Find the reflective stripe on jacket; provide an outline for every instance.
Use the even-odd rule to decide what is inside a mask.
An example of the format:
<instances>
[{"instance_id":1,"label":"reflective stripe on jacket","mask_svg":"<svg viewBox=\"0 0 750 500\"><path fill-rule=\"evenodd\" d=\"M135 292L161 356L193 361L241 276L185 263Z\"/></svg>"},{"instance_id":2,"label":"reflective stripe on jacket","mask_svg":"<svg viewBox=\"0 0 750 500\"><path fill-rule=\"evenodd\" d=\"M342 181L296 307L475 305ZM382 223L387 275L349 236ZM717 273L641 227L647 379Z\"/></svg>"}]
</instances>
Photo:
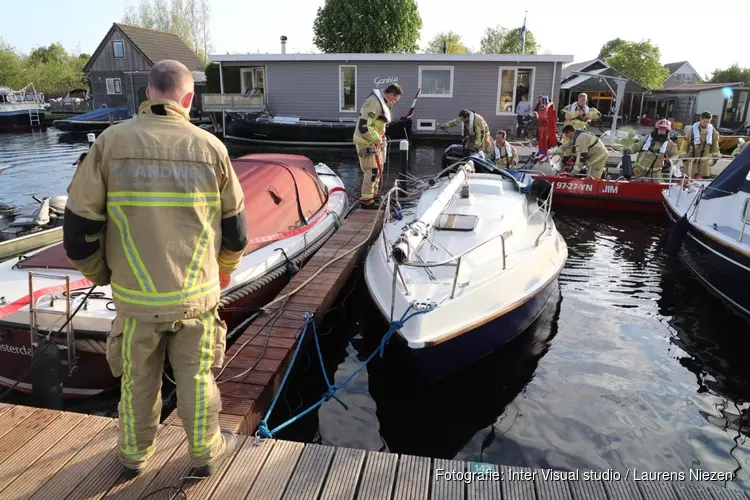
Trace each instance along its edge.
<instances>
[{"instance_id":1,"label":"reflective stripe on jacket","mask_svg":"<svg viewBox=\"0 0 750 500\"><path fill-rule=\"evenodd\" d=\"M220 296L219 273L231 274L238 266L247 244L247 231L244 212L244 194L232 166L225 146L215 137L190 123L186 111L171 100L144 101L137 118L108 128L101 134L77 169L70 187L66 213L74 214L71 221L65 220L66 251L70 260L83 274L96 276L95 266L106 269L112 274L109 280L118 313L137 319L164 322L196 316L214 308ZM105 243L103 253L98 246L85 250L78 234L92 234L96 230ZM107 228L93 227L97 222Z\"/></svg>"},{"instance_id":2,"label":"reflective stripe on jacket","mask_svg":"<svg viewBox=\"0 0 750 500\"><path fill-rule=\"evenodd\" d=\"M372 145L380 142L382 137L385 133L387 122L382 106L378 98L372 93L365 101L361 108L353 137L353 140L360 145Z\"/></svg>"}]
</instances>

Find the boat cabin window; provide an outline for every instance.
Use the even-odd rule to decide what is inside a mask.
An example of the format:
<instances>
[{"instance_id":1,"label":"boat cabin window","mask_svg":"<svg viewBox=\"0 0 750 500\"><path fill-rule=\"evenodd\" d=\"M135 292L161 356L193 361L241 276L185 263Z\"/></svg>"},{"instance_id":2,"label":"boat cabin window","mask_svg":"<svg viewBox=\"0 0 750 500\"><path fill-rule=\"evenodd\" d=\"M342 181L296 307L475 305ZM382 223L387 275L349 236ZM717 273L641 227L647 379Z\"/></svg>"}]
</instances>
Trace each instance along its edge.
<instances>
[{"instance_id":1,"label":"boat cabin window","mask_svg":"<svg viewBox=\"0 0 750 500\"><path fill-rule=\"evenodd\" d=\"M353 65L339 65L339 112L357 112L356 106L357 98L356 93L357 67Z\"/></svg>"},{"instance_id":2,"label":"boat cabin window","mask_svg":"<svg viewBox=\"0 0 750 500\"><path fill-rule=\"evenodd\" d=\"M124 42L121 40L115 40L112 42L113 46L114 57L117 58L124 58Z\"/></svg>"}]
</instances>

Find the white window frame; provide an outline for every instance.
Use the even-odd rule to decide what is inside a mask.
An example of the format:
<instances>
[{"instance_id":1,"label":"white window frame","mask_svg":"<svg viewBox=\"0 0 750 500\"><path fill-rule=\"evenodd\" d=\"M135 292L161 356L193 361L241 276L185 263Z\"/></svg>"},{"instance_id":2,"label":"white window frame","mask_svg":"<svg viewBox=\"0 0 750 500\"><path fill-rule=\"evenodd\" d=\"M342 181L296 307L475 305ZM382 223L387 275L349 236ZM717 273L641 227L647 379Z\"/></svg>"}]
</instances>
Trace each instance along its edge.
<instances>
[{"instance_id":1,"label":"white window frame","mask_svg":"<svg viewBox=\"0 0 750 500\"><path fill-rule=\"evenodd\" d=\"M123 58L125 58L124 44L124 40L113 40L112 43L113 53L113 57L118 59ZM116 53L115 46L119 43L122 48L122 56L118 56Z\"/></svg>"},{"instance_id":2,"label":"white window frame","mask_svg":"<svg viewBox=\"0 0 750 500\"><path fill-rule=\"evenodd\" d=\"M416 131L436 131L436 119L428 119L418 118L416 124Z\"/></svg>"},{"instance_id":3,"label":"white window frame","mask_svg":"<svg viewBox=\"0 0 750 500\"><path fill-rule=\"evenodd\" d=\"M684 81L687 82L691 82L693 79L693 75L691 74L685 74L684 77Z\"/></svg>"},{"instance_id":4,"label":"white window frame","mask_svg":"<svg viewBox=\"0 0 750 500\"><path fill-rule=\"evenodd\" d=\"M424 70L437 70L450 71L450 92L447 94L434 94L420 93L420 98L453 98L454 86L454 66L419 66L418 71L418 88L423 88L422 81L422 75Z\"/></svg>"},{"instance_id":5,"label":"white window frame","mask_svg":"<svg viewBox=\"0 0 750 500\"><path fill-rule=\"evenodd\" d=\"M517 97L516 94L518 83L518 75L520 70L526 70L530 71L530 77L528 97L528 102L532 102L532 111L534 103L533 100L535 84L536 71L536 67L520 67L500 66L498 69L498 79L495 103L496 105L495 116L516 116ZM500 109L500 98L502 86L502 75L503 71L514 71L513 92L513 97L512 99L514 106L511 112L505 112Z\"/></svg>"},{"instance_id":6,"label":"white window frame","mask_svg":"<svg viewBox=\"0 0 750 500\"><path fill-rule=\"evenodd\" d=\"M257 66L253 67L245 67L240 69L240 85L241 93L245 93L247 90L251 90L258 87L258 73L261 72L263 73L263 95L267 94L267 84L265 66ZM250 73L252 77L251 78L251 82L252 87L248 88L244 88L244 83L245 79L244 76L246 73Z\"/></svg>"},{"instance_id":7,"label":"white window frame","mask_svg":"<svg viewBox=\"0 0 750 500\"><path fill-rule=\"evenodd\" d=\"M683 81L683 79L684 75L681 73L676 73L675 76L675 82L679 82Z\"/></svg>"},{"instance_id":8,"label":"white window frame","mask_svg":"<svg viewBox=\"0 0 750 500\"><path fill-rule=\"evenodd\" d=\"M121 78L106 78L105 81L107 93L109 95L121 95L122 91ZM118 89L119 86L119 91Z\"/></svg>"},{"instance_id":9,"label":"white window frame","mask_svg":"<svg viewBox=\"0 0 750 500\"><path fill-rule=\"evenodd\" d=\"M358 70L357 65L339 65L338 68L339 94L338 92L339 112L342 113L358 113L357 107L358 99L358 87L357 83L358 79ZM342 68L354 68L354 109L348 110L343 109L344 103L344 98L343 75Z\"/></svg>"}]
</instances>

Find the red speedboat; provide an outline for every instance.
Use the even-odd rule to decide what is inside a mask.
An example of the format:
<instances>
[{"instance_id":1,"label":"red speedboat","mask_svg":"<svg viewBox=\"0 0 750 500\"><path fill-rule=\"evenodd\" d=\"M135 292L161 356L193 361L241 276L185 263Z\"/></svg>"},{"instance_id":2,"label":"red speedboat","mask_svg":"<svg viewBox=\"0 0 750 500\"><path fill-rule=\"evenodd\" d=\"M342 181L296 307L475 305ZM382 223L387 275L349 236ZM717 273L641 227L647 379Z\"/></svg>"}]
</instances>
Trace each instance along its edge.
<instances>
[{"instance_id":1,"label":"red speedboat","mask_svg":"<svg viewBox=\"0 0 750 500\"><path fill-rule=\"evenodd\" d=\"M0 264L0 385L24 392L30 392L32 373L27 375L36 343L49 333L55 334L70 316L69 326L55 338L60 350L63 397L86 397L119 387L119 379L113 378L105 357L106 337L116 313L110 286L98 287L88 297L84 292L93 285L71 266L60 243ZM305 156L277 154L246 155L232 161L245 195L249 243L238 269L233 273L230 285L222 293L220 314L231 332L256 310L274 298L288 282L294 272L291 262L301 267L339 227L350 206L340 178L326 164L315 165Z\"/></svg>"}]
</instances>

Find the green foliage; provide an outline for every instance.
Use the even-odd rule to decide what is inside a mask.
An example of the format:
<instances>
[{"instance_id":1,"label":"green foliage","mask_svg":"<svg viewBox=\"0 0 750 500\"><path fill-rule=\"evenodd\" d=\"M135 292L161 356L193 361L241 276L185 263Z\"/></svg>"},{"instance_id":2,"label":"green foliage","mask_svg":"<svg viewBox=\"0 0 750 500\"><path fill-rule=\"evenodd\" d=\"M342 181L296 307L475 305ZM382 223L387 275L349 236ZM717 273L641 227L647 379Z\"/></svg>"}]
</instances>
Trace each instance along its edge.
<instances>
[{"instance_id":1,"label":"green foliage","mask_svg":"<svg viewBox=\"0 0 750 500\"><path fill-rule=\"evenodd\" d=\"M241 76L239 67L223 67L224 93L241 93ZM206 93L220 93L221 83L219 73L219 65L216 63L209 63L206 67L205 73L206 79Z\"/></svg>"},{"instance_id":2,"label":"green foliage","mask_svg":"<svg viewBox=\"0 0 750 500\"><path fill-rule=\"evenodd\" d=\"M526 34L525 52L522 52L523 48L521 40L521 28L508 29L501 26L493 28L489 27L485 29L485 33L480 43L480 52L484 54L537 54L539 49L536 41L533 32L527 29Z\"/></svg>"},{"instance_id":3,"label":"green foliage","mask_svg":"<svg viewBox=\"0 0 750 500\"><path fill-rule=\"evenodd\" d=\"M605 61L613 68L629 78L650 89L661 88L663 82L669 75L669 71L660 63L660 49L648 39L637 42L624 41L618 38L605 43L599 53L599 58Z\"/></svg>"},{"instance_id":4,"label":"green foliage","mask_svg":"<svg viewBox=\"0 0 750 500\"><path fill-rule=\"evenodd\" d=\"M128 6L123 17L123 23L133 26L141 27L174 34L184 41L204 62L208 63L208 54L212 48L210 41L210 6L208 0L140 0L138 7Z\"/></svg>"},{"instance_id":5,"label":"green foliage","mask_svg":"<svg viewBox=\"0 0 750 500\"><path fill-rule=\"evenodd\" d=\"M414 53L418 48L417 43L422 25L422 20L415 0L382 0L374 5L368 2L346 0L326 0L325 5L318 9L313 26L315 45L325 53L390 53L401 52Z\"/></svg>"},{"instance_id":6,"label":"green foliage","mask_svg":"<svg viewBox=\"0 0 750 500\"><path fill-rule=\"evenodd\" d=\"M727 83L744 82L746 86L750 86L750 67L741 68L737 63L725 69L715 69L709 83Z\"/></svg>"},{"instance_id":7,"label":"green foliage","mask_svg":"<svg viewBox=\"0 0 750 500\"><path fill-rule=\"evenodd\" d=\"M82 69L90 57L86 54L68 53L60 43L53 43L46 47L35 48L29 55L19 53L5 41L0 38L0 86L8 86L16 90L24 87L32 82L36 90L45 94L46 98L64 96L70 90L74 88L87 88L88 84Z\"/></svg>"},{"instance_id":8,"label":"green foliage","mask_svg":"<svg viewBox=\"0 0 750 500\"><path fill-rule=\"evenodd\" d=\"M463 42L460 35L452 31L438 33L428 44L424 51L427 53L443 53L443 42L447 42L447 49L446 53L453 54L466 54L470 52Z\"/></svg>"}]
</instances>

